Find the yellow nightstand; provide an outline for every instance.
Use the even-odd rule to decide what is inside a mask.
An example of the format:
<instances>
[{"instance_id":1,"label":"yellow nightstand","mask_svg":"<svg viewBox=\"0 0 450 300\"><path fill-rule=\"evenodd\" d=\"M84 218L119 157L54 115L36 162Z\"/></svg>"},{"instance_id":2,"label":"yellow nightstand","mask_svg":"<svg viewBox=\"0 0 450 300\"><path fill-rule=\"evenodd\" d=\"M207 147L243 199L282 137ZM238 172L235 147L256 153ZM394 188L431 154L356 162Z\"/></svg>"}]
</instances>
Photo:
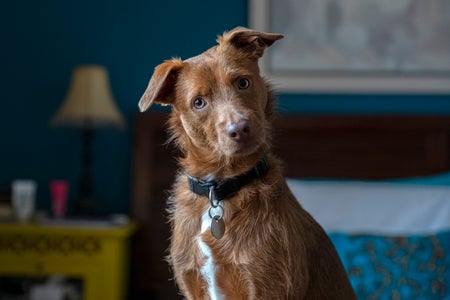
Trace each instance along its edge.
<instances>
[{"instance_id":1,"label":"yellow nightstand","mask_svg":"<svg viewBox=\"0 0 450 300\"><path fill-rule=\"evenodd\" d=\"M83 282L83 300L124 300L128 282L129 250L128 239L135 229L133 224L122 226L108 226L100 227L44 225L7 223L9 224L0 224L0 276L46 276L54 274L60 274L68 277L81 278Z\"/></svg>"}]
</instances>

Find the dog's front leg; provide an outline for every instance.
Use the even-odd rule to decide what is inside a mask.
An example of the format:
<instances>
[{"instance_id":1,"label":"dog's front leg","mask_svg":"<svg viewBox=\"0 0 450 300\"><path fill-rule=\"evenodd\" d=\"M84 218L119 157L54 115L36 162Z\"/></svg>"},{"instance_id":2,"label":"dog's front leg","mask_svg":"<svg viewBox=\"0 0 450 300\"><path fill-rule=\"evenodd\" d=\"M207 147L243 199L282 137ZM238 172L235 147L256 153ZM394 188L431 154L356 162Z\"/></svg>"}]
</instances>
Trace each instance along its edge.
<instances>
[{"instance_id":1,"label":"dog's front leg","mask_svg":"<svg viewBox=\"0 0 450 300\"><path fill-rule=\"evenodd\" d=\"M201 300L203 299L208 300L209 296L207 290L207 284L200 273L195 270L190 270L183 273L177 280L179 284L181 290L185 297L189 300Z\"/></svg>"}]
</instances>

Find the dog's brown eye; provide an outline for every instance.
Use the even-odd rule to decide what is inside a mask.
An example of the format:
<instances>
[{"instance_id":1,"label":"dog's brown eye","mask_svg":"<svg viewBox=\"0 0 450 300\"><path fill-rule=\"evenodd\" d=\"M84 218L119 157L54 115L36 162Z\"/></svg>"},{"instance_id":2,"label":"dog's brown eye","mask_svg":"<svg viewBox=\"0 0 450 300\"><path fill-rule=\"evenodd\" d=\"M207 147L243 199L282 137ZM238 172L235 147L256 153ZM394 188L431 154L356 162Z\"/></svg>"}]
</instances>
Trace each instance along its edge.
<instances>
[{"instance_id":1,"label":"dog's brown eye","mask_svg":"<svg viewBox=\"0 0 450 300\"><path fill-rule=\"evenodd\" d=\"M245 78L240 78L238 81L238 88L241 89L246 89L250 86L250 82L249 79Z\"/></svg>"},{"instance_id":2,"label":"dog's brown eye","mask_svg":"<svg viewBox=\"0 0 450 300\"><path fill-rule=\"evenodd\" d=\"M205 107L207 103L203 98L199 97L198 97L194 99L193 104L194 108L199 109L201 109Z\"/></svg>"}]
</instances>

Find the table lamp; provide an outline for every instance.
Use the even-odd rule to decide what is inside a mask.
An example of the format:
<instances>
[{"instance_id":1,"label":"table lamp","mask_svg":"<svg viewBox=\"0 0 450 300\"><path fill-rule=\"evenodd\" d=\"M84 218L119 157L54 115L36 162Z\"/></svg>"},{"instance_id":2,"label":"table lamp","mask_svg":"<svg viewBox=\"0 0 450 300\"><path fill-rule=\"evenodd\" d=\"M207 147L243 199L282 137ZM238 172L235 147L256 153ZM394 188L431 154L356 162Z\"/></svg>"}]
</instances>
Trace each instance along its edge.
<instances>
[{"instance_id":1,"label":"table lamp","mask_svg":"<svg viewBox=\"0 0 450 300\"><path fill-rule=\"evenodd\" d=\"M50 123L54 126L77 128L81 130L83 144L82 151L82 169L79 196L75 206L75 211L76 215L89 216L97 215L101 212L99 206L93 198L93 188L91 172L92 166L92 143L95 128L109 127L122 128L125 126L125 122L114 101L109 83L107 70L104 67L96 65L88 65L75 68L73 72L69 90L65 99Z\"/></svg>"}]
</instances>

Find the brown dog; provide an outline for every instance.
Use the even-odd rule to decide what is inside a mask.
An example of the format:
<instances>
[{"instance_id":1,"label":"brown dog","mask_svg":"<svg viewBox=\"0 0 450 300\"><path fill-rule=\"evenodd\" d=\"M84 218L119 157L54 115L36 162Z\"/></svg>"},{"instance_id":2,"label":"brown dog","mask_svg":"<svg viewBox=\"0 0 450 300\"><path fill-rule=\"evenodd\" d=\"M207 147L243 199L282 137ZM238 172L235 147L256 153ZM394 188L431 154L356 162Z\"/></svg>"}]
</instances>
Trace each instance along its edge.
<instances>
[{"instance_id":1,"label":"brown dog","mask_svg":"<svg viewBox=\"0 0 450 300\"><path fill-rule=\"evenodd\" d=\"M270 151L271 137L271 123L274 111L274 96L267 82L259 74L258 61L265 49L283 36L279 34L264 33L238 27L218 38L218 45L195 57L186 60L172 59L157 66L138 107L144 112L153 102L173 106L169 123L174 141L184 154L180 160L181 170L178 174L170 204L172 231L170 258L176 280L185 296L190 299L356 299L344 269L332 244L323 230L299 204L286 185L279 162Z\"/></svg>"}]
</instances>

